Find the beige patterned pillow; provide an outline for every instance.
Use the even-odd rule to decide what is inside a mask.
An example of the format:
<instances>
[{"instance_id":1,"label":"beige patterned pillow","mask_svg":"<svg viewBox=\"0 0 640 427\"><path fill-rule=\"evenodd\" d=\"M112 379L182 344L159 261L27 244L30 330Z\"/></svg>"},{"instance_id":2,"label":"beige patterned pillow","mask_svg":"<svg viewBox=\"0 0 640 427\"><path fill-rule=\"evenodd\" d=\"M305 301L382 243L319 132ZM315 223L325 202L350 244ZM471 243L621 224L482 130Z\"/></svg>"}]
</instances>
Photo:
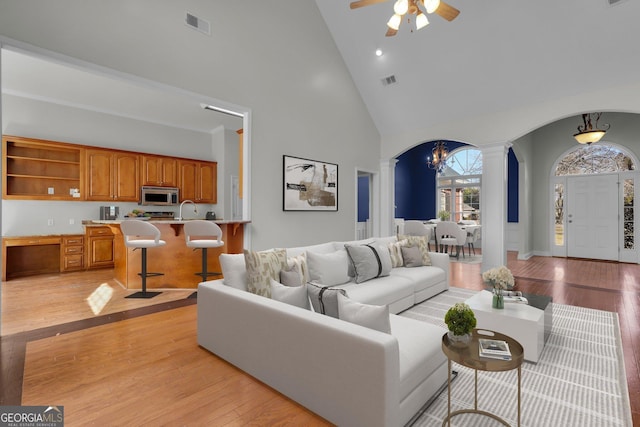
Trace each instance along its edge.
<instances>
[{"instance_id":1,"label":"beige patterned pillow","mask_svg":"<svg viewBox=\"0 0 640 427\"><path fill-rule=\"evenodd\" d=\"M407 240L406 246L417 246L422 254L423 265L428 266L432 265L430 257L428 253L428 236L421 236L399 235L397 240Z\"/></svg>"},{"instance_id":2,"label":"beige patterned pillow","mask_svg":"<svg viewBox=\"0 0 640 427\"><path fill-rule=\"evenodd\" d=\"M407 239L395 242L391 242L388 244L388 248L390 255L392 263L392 268L401 267L405 264L402 256L401 247L406 246L407 244Z\"/></svg>"},{"instance_id":3,"label":"beige patterned pillow","mask_svg":"<svg viewBox=\"0 0 640 427\"><path fill-rule=\"evenodd\" d=\"M298 256L288 257L287 260L287 270L292 270L294 269L299 272L300 276L300 283L304 284L310 281L306 252L304 252Z\"/></svg>"},{"instance_id":4,"label":"beige patterned pillow","mask_svg":"<svg viewBox=\"0 0 640 427\"><path fill-rule=\"evenodd\" d=\"M260 252L244 250L245 263L247 274L247 290L252 293L271 298L271 279L278 281L281 269L287 269L287 262L286 251L282 249Z\"/></svg>"}]
</instances>

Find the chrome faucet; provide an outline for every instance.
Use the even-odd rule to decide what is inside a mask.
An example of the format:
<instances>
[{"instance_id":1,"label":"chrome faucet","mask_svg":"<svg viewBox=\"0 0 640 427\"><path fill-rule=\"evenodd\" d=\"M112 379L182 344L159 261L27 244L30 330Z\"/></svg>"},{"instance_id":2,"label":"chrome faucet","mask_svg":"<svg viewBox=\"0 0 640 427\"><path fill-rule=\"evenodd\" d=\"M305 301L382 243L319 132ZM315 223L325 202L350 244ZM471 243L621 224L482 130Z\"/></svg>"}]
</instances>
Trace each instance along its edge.
<instances>
[{"instance_id":1,"label":"chrome faucet","mask_svg":"<svg viewBox=\"0 0 640 427\"><path fill-rule=\"evenodd\" d=\"M197 209L197 205L192 201L190 200L185 200L180 204L179 213L179 217L175 219L180 221L183 220L182 213L182 209L185 203L190 203L194 205L194 213L196 214L198 213Z\"/></svg>"}]
</instances>

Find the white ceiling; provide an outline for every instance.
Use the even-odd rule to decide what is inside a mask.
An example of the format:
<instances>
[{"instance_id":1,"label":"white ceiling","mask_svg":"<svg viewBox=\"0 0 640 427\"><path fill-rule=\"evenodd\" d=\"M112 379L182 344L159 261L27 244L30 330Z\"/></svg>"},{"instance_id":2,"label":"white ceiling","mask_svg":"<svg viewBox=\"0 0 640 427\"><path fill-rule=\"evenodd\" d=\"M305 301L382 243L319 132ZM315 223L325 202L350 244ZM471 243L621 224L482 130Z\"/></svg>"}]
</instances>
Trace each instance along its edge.
<instances>
[{"instance_id":1,"label":"white ceiling","mask_svg":"<svg viewBox=\"0 0 640 427\"><path fill-rule=\"evenodd\" d=\"M637 84L640 67L638 51L640 4L637 0L623 0L612 7L607 0L538 0L534 1L494 0L446 0L462 12L454 21L448 22L436 15L428 15L431 24L421 30L412 32L405 21L395 37L385 37L386 23L393 12L393 0L350 11L349 0L315 0L383 139L432 126L500 112L526 110L527 106L537 105L619 85ZM380 79L394 74L398 84L384 86ZM384 55L377 58L374 53L377 48L383 49Z\"/></svg>"},{"instance_id":2,"label":"white ceiling","mask_svg":"<svg viewBox=\"0 0 640 427\"><path fill-rule=\"evenodd\" d=\"M242 118L204 109L199 104L206 103L207 99L188 94L164 90L126 80L31 56L7 49L2 49L2 92L9 94L140 120L180 128L209 133L220 126L233 130L243 128Z\"/></svg>"}]
</instances>

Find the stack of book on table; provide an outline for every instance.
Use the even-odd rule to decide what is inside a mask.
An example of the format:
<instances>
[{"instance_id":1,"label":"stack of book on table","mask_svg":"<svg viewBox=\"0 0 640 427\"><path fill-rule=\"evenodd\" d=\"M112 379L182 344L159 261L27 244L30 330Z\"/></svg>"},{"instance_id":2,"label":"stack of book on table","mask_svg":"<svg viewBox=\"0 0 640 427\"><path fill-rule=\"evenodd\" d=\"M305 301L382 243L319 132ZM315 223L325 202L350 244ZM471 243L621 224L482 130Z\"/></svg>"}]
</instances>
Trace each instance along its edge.
<instances>
[{"instance_id":1,"label":"stack of book on table","mask_svg":"<svg viewBox=\"0 0 640 427\"><path fill-rule=\"evenodd\" d=\"M511 353L509 348L508 343L502 340L484 339L479 339L479 356L481 357L504 360L511 360Z\"/></svg>"}]
</instances>

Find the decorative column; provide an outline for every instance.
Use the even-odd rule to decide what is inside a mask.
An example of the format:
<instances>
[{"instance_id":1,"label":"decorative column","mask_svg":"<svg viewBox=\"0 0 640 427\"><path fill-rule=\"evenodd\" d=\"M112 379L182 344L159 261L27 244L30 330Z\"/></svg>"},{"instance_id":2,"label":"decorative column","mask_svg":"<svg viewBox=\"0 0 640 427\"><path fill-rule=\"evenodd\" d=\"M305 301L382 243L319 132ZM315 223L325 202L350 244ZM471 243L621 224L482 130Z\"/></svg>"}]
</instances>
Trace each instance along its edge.
<instances>
[{"instance_id":1,"label":"decorative column","mask_svg":"<svg viewBox=\"0 0 640 427\"><path fill-rule=\"evenodd\" d=\"M380 165L380 211L379 232L375 235L383 237L395 235L395 227L394 223L395 211L395 171L396 159L391 159L387 160L381 160Z\"/></svg>"},{"instance_id":2,"label":"decorative column","mask_svg":"<svg viewBox=\"0 0 640 427\"><path fill-rule=\"evenodd\" d=\"M482 221L482 272L498 266L506 265L507 188L507 152L512 143L498 143L479 147L483 156L482 188L481 195Z\"/></svg>"}]
</instances>

